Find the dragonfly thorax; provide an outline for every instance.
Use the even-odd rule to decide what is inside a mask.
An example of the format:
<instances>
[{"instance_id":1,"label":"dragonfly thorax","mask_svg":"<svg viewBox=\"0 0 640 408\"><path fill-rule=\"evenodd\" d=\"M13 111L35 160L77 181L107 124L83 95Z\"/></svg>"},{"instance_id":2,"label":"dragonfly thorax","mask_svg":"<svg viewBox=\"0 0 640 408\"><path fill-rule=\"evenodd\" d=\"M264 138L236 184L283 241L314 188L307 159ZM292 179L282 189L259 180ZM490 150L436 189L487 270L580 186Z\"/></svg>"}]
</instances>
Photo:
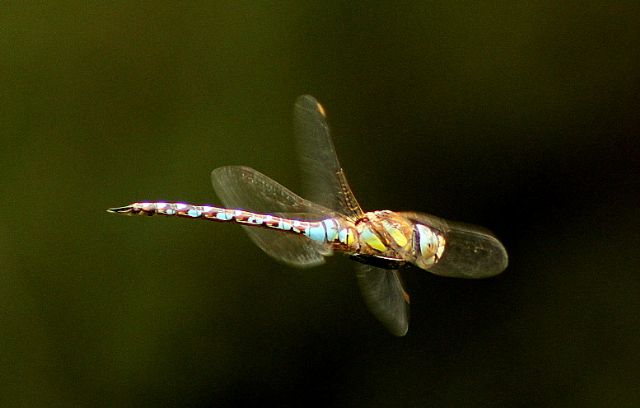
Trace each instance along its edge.
<instances>
[{"instance_id":1,"label":"dragonfly thorax","mask_svg":"<svg viewBox=\"0 0 640 408\"><path fill-rule=\"evenodd\" d=\"M427 269L435 264L442 257L446 243L443 233L432 227L418 223L398 213L387 210L367 212L354 223L357 237L357 253L369 257L380 257L388 260L397 259L398 261L411 263L423 269Z\"/></svg>"},{"instance_id":2,"label":"dragonfly thorax","mask_svg":"<svg viewBox=\"0 0 640 408\"><path fill-rule=\"evenodd\" d=\"M407 260L406 257L412 250L413 244L413 226L411 221L394 212L386 210L367 212L355 222L359 245L359 252L368 255L374 255Z\"/></svg>"}]
</instances>

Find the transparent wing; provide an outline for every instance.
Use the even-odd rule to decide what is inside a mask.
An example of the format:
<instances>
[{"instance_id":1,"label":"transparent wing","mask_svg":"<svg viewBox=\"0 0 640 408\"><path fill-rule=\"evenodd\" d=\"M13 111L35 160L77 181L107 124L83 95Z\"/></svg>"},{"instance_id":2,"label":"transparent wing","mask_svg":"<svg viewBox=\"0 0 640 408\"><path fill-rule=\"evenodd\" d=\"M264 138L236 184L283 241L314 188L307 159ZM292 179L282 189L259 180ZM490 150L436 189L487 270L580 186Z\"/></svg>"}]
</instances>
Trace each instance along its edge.
<instances>
[{"instance_id":1,"label":"transparent wing","mask_svg":"<svg viewBox=\"0 0 640 408\"><path fill-rule=\"evenodd\" d=\"M445 250L441 258L429 271L437 275L448 277L469 278L487 278L498 274L505 270L508 264L508 255L502 243L489 231L481 227L462 223L447 221L431 215L416 213L402 213L406 216L416 222L433 227L443 232L446 240Z\"/></svg>"},{"instance_id":2,"label":"transparent wing","mask_svg":"<svg viewBox=\"0 0 640 408\"><path fill-rule=\"evenodd\" d=\"M304 194L311 200L353 219L358 218L364 214L349 186L346 177L338 159L331 137L324 110L315 98L304 94L296 100L294 112L294 120L298 152L304 177ZM363 297L373 315L384 324L391 333L398 336L404 336L408 329L409 313L408 296L403 288L398 272L394 270L384 269L360 263L356 268L356 273Z\"/></svg>"},{"instance_id":3,"label":"transparent wing","mask_svg":"<svg viewBox=\"0 0 640 408\"><path fill-rule=\"evenodd\" d=\"M294 121L298 152L304 177L304 196L317 203L350 217L355 218L363 214L362 210L348 185L345 175L339 163L331 137L324 110L315 98L304 94L297 99L294 110Z\"/></svg>"},{"instance_id":4,"label":"transparent wing","mask_svg":"<svg viewBox=\"0 0 640 408\"><path fill-rule=\"evenodd\" d=\"M289 218L313 220L317 220L335 216L333 211L305 200L270 178L251 168L240 166L226 166L215 169L212 173L212 183L215 191L226 207L241 209L254 212L271 214ZM332 251L326 246L309 240L304 237L280 231L257 227L242 226L255 244L270 256L284 263L299 267L310 267L324 263L324 257Z\"/></svg>"},{"instance_id":5,"label":"transparent wing","mask_svg":"<svg viewBox=\"0 0 640 408\"><path fill-rule=\"evenodd\" d=\"M369 309L376 318L393 334L397 336L403 336L408 332L409 318L409 297L403 287L398 271L394 270L383 269L363 264L356 265L356 274L362 294Z\"/></svg>"}]
</instances>

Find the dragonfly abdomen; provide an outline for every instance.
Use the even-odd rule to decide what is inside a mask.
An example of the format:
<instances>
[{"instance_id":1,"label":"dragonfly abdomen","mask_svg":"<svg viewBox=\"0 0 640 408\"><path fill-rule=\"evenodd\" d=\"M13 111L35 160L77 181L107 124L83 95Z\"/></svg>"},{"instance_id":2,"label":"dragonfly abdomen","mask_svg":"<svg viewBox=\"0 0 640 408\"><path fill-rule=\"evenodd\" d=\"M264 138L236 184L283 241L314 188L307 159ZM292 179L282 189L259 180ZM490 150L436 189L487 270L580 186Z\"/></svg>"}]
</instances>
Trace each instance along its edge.
<instances>
[{"instance_id":1,"label":"dragonfly abdomen","mask_svg":"<svg viewBox=\"0 0 640 408\"><path fill-rule=\"evenodd\" d=\"M170 216L174 216L186 218L199 219L197 218L218 222L228 222L249 225L260 226L307 235L320 226L320 222L314 222L289 219L267 214L263 214L237 209L232 209L222 208L205 205L194 205L186 203L146 202L134 203L127 206L109 209L109 212L125 214L125 215Z\"/></svg>"},{"instance_id":2,"label":"dragonfly abdomen","mask_svg":"<svg viewBox=\"0 0 640 408\"><path fill-rule=\"evenodd\" d=\"M331 244L337 249L345 251L355 250L354 245L357 245L354 229L332 218L318 221L311 221L291 219L268 214L256 213L239 209L231 209L202 205L194 205L186 203L145 202L131 204L123 207L111 208L109 212L127 215L168 216L197 219L203 219L216 222L229 222L243 225L269 228L306 236L313 241Z\"/></svg>"}]
</instances>

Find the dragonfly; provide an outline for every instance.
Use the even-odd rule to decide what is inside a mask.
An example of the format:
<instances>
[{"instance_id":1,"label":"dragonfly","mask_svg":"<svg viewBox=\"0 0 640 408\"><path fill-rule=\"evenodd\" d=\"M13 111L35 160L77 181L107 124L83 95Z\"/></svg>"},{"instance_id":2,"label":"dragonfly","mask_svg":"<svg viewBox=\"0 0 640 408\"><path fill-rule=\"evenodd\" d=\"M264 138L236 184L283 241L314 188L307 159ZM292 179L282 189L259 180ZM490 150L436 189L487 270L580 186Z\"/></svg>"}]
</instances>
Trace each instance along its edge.
<instances>
[{"instance_id":1,"label":"dragonfly","mask_svg":"<svg viewBox=\"0 0 640 408\"><path fill-rule=\"evenodd\" d=\"M137 202L126 206L108 209L109 212L128 215L171 216L240 224L253 242L268 255L285 264L296 267L311 267L323 264L328 256L341 252L356 261L356 277L365 302L372 314L395 336L405 336L409 326L409 296L399 273L411 268L425 270L438 276L458 278L487 278L501 273L508 266L508 255L503 245L492 233L482 227L453 222L420 212L397 212L386 210L364 212L353 193L338 159L323 106L312 96L304 95L295 100L294 121L297 149L303 173L305 199L258 171L244 166L223 166L212 171L211 178L214 190L223 203L222 207L174 202Z\"/></svg>"}]
</instances>

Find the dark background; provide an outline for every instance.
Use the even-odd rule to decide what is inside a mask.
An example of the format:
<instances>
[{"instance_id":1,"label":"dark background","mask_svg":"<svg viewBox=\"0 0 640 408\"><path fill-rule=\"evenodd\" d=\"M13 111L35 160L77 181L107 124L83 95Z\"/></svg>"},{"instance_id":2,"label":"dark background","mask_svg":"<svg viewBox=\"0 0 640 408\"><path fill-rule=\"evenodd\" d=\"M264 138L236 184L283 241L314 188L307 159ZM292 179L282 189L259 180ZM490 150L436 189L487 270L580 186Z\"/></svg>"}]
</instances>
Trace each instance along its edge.
<instances>
[{"instance_id":1,"label":"dark background","mask_svg":"<svg viewBox=\"0 0 640 408\"><path fill-rule=\"evenodd\" d=\"M425 407L640 407L640 293L639 254L640 8L637 2L537 2L530 4L395 2L353 5L348 2L245 2L176 4L78 1L39 6L2 2L0 12L0 407L106 406L276 406ZM305 92L316 96L327 108L337 150L355 192L366 209L417 210L494 229L510 253L510 266L503 275L486 281L451 280L416 271L405 276L412 298L412 323L406 338L392 337L368 312L359 295L350 260L337 256L318 269L296 270L278 264L255 248L237 226L181 220L118 217L103 210L141 200L184 200L217 205L208 174L219 165L244 164L264 172L295 191L301 186L293 144L291 116L294 99Z\"/></svg>"}]
</instances>

